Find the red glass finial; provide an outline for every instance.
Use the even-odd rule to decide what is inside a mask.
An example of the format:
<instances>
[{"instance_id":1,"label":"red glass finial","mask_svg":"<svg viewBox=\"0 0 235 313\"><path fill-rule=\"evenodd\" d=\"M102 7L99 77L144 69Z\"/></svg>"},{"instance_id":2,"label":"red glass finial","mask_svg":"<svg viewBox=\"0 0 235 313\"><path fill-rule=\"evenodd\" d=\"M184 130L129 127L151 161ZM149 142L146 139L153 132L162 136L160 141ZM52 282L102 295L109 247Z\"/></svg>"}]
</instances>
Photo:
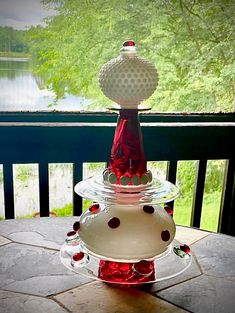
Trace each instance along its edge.
<instances>
[{"instance_id":1,"label":"red glass finial","mask_svg":"<svg viewBox=\"0 0 235 313\"><path fill-rule=\"evenodd\" d=\"M129 41L125 41L123 44L124 47L129 46L135 46L135 42L132 40L127 40Z\"/></svg>"}]
</instances>

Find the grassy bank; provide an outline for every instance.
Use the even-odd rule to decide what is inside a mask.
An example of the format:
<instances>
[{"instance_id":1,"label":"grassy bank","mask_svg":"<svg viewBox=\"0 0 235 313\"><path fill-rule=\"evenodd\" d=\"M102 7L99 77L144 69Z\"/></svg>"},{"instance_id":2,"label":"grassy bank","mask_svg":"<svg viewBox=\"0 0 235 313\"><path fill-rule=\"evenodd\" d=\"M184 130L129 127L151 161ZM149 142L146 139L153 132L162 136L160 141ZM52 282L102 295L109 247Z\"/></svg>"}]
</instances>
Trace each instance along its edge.
<instances>
[{"instance_id":1,"label":"grassy bank","mask_svg":"<svg viewBox=\"0 0 235 313\"><path fill-rule=\"evenodd\" d=\"M202 211L200 228L211 231L217 231L220 203L221 194L219 191L215 191L215 192L204 195L204 198ZM192 206L192 199L180 197L175 201L174 218L175 223L179 225L183 225L188 226L190 225L191 212Z\"/></svg>"},{"instance_id":2,"label":"grassy bank","mask_svg":"<svg viewBox=\"0 0 235 313\"><path fill-rule=\"evenodd\" d=\"M13 52L7 51L9 52L0 51L0 57L7 57L22 58L31 58L31 55L29 53L19 52Z\"/></svg>"}]
</instances>

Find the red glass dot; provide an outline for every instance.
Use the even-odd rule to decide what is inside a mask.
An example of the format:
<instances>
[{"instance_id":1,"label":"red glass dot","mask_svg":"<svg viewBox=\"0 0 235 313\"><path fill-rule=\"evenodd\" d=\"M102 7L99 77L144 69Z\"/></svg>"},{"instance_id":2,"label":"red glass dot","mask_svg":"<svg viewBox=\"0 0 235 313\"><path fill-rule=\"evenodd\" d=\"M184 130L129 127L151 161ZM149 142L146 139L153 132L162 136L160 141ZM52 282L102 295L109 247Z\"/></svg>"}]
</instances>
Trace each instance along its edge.
<instances>
[{"instance_id":1,"label":"red glass dot","mask_svg":"<svg viewBox=\"0 0 235 313\"><path fill-rule=\"evenodd\" d=\"M184 244L185 245L181 245L180 248L181 250L188 254L190 253L190 249L188 245Z\"/></svg>"},{"instance_id":2,"label":"red glass dot","mask_svg":"<svg viewBox=\"0 0 235 313\"><path fill-rule=\"evenodd\" d=\"M79 252L79 253L74 254L72 258L73 258L74 261L79 261L83 259L84 255L84 253L83 252Z\"/></svg>"},{"instance_id":3,"label":"red glass dot","mask_svg":"<svg viewBox=\"0 0 235 313\"><path fill-rule=\"evenodd\" d=\"M173 216L173 209L167 205L165 205L164 208L169 215L172 216Z\"/></svg>"},{"instance_id":4,"label":"red glass dot","mask_svg":"<svg viewBox=\"0 0 235 313\"><path fill-rule=\"evenodd\" d=\"M71 231L67 233L67 235L68 237L73 236L76 234L76 231Z\"/></svg>"},{"instance_id":5,"label":"red glass dot","mask_svg":"<svg viewBox=\"0 0 235 313\"><path fill-rule=\"evenodd\" d=\"M111 218L108 222L108 225L109 227L114 229L118 227L119 227L120 223L120 222L119 218L115 217Z\"/></svg>"},{"instance_id":6,"label":"red glass dot","mask_svg":"<svg viewBox=\"0 0 235 313\"><path fill-rule=\"evenodd\" d=\"M145 213L152 214L154 213L154 207L152 206L147 205L143 206L143 209Z\"/></svg>"},{"instance_id":7,"label":"red glass dot","mask_svg":"<svg viewBox=\"0 0 235 313\"><path fill-rule=\"evenodd\" d=\"M141 260L141 261L135 264L134 267L135 270L138 274L143 275L149 275L153 272L154 268L154 263L151 261Z\"/></svg>"},{"instance_id":8,"label":"red glass dot","mask_svg":"<svg viewBox=\"0 0 235 313\"><path fill-rule=\"evenodd\" d=\"M125 41L123 44L123 46L135 46L135 42L132 40L127 40L129 41Z\"/></svg>"},{"instance_id":9,"label":"red glass dot","mask_svg":"<svg viewBox=\"0 0 235 313\"><path fill-rule=\"evenodd\" d=\"M100 206L97 202L96 204L93 204L90 208L89 206L89 211L93 213L95 213L99 211Z\"/></svg>"},{"instance_id":10,"label":"red glass dot","mask_svg":"<svg viewBox=\"0 0 235 313\"><path fill-rule=\"evenodd\" d=\"M81 222L77 221L73 224L73 227L74 231L79 231L80 227L80 223Z\"/></svg>"},{"instance_id":11,"label":"red glass dot","mask_svg":"<svg viewBox=\"0 0 235 313\"><path fill-rule=\"evenodd\" d=\"M161 233L161 237L163 241L168 241L170 238L170 232L169 231L165 229L165 231L164 229Z\"/></svg>"}]
</instances>

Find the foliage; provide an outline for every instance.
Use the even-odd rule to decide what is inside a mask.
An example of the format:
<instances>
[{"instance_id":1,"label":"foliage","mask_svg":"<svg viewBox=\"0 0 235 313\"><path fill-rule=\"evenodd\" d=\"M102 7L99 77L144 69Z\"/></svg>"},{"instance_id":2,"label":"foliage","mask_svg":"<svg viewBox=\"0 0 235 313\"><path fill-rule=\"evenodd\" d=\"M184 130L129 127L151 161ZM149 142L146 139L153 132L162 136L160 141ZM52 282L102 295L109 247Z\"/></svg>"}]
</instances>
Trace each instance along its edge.
<instances>
[{"instance_id":1,"label":"foliage","mask_svg":"<svg viewBox=\"0 0 235 313\"><path fill-rule=\"evenodd\" d=\"M217 231L219 218L220 207L221 193L218 191L214 191L214 192L206 194L203 200L203 206L201 219L200 228L211 231Z\"/></svg>"},{"instance_id":2,"label":"foliage","mask_svg":"<svg viewBox=\"0 0 235 313\"><path fill-rule=\"evenodd\" d=\"M35 171L34 172L34 167L29 165L19 165L17 166L16 175L16 179L17 179L24 182L29 180L33 175Z\"/></svg>"},{"instance_id":3,"label":"foliage","mask_svg":"<svg viewBox=\"0 0 235 313\"><path fill-rule=\"evenodd\" d=\"M59 208L54 208L53 207L52 212L56 214L57 217L68 216L72 216L73 214L73 207L72 203L69 203L64 206L65 207ZM83 211L85 211L92 203L92 201L90 200L84 199L83 202Z\"/></svg>"},{"instance_id":4,"label":"foliage","mask_svg":"<svg viewBox=\"0 0 235 313\"><path fill-rule=\"evenodd\" d=\"M217 191L212 192L214 193L206 193L204 196L203 206L201 219L200 228L211 231L217 231L220 205L221 192ZM174 216L174 220L177 225L181 225L190 226L191 213L192 203L192 198L188 197L180 197L175 201Z\"/></svg>"},{"instance_id":5,"label":"foliage","mask_svg":"<svg viewBox=\"0 0 235 313\"><path fill-rule=\"evenodd\" d=\"M201 219L201 223L200 228L212 231L217 231L219 214L222 188L224 173L224 168L225 162L222 160L208 160L205 185L202 213ZM190 226L191 213L194 189L197 164L197 161L184 161L179 163L177 178L181 195L175 202L175 210L174 219L177 224L186 225Z\"/></svg>"},{"instance_id":6,"label":"foliage","mask_svg":"<svg viewBox=\"0 0 235 313\"><path fill-rule=\"evenodd\" d=\"M209 160L207 165L207 169L205 187L205 192L208 193L213 193L213 192L222 190L224 179L225 161L223 160Z\"/></svg>"},{"instance_id":7,"label":"foliage","mask_svg":"<svg viewBox=\"0 0 235 313\"><path fill-rule=\"evenodd\" d=\"M53 207L52 212L56 214L56 216L60 217L63 216L72 216L72 203L69 203L62 208L54 208Z\"/></svg>"},{"instance_id":8,"label":"foliage","mask_svg":"<svg viewBox=\"0 0 235 313\"><path fill-rule=\"evenodd\" d=\"M3 52L10 52L27 53L29 49L27 41L27 34L26 32L21 30L17 30L11 27L0 27L0 51Z\"/></svg>"},{"instance_id":9,"label":"foliage","mask_svg":"<svg viewBox=\"0 0 235 313\"><path fill-rule=\"evenodd\" d=\"M155 111L230 111L234 109L234 83L235 65L233 52L234 38L234 19L235 3L231 0L171 0L120 0L100 1L86 0L43 0L45 5L54 6L58 12L56 16L46 19L46 28L38 27L32 27L29 32L32 48L36 62L36 71L45 77L48 86L55 91L58 97L62 97L67 93L81 95L93 100L91 109L101 109L110 102L102 95L98 85L98 73L101 65L118 54L118 49L123 41L130 38L135 40L139 49L139 54L151 60L157 66L160 76L158 91L150 98L149 102Z\"/></svg>"},{"instance_id":10,"label":"foliage","mask_svg":"<svg viewBox=\"0 0 235 313\"><path fill-rule=\"evenodd\" d=\"M179 185L182 197L188 196L188 193L193 193L193 189L192 189L195 184L196 173L198 161L184 161L179 163L177 178L178 184ZM205 187L205 193L211 193L218 190L221 190L223 184L224 172L224 160L209 160L207 166L206 178Z\"/></svg>"},{"instance_id":11,"label":"foliage","mask_svg":"<svg viewBox=\"0 0 235 313\"><path fill-rule=\"evenodd\" d=\"M3 181L3 172L1 166L0 169L0 185Z\"/></svg>"},{"instance_id":12,"label":"foliage","mask_svg":"<svg viewBox=\"0 0 235 313\"><path fill-rule=\"evenodd\" d=\"M196 167L197 166L196 161L182 161L184 162L179 162L178 166L177 177L177 184L179 187L181 196L184 197L188 197L188 194L193 194L193 187L195 183L195 179Z\"/></svg>"}]
</instances>

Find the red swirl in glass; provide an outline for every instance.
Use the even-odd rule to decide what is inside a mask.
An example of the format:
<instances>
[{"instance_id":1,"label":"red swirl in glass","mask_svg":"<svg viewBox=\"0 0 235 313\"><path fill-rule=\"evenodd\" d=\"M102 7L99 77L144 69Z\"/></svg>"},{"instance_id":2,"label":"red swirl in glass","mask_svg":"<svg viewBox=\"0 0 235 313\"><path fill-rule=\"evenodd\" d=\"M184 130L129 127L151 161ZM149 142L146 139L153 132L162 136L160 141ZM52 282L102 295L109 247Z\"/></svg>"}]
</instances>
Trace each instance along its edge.
<instances>
[{"instance_id":1,"label":"red swirl in glass","mask_svg":"<svg viewBox=\"0 0 235 313\"><path fill-rule=\"evenodd\" d=\"M127 184L132 185L131 179L133 175L140 177L147 172L147 165L144 152L142 135L140 125L137 109L121 109L118 119L112 147L110 159L108 167L109 171L115 174L117 178L116 184L120 184L120 178L124 175L130 178L130 182Z\"/></svg>"}]
</instances>

